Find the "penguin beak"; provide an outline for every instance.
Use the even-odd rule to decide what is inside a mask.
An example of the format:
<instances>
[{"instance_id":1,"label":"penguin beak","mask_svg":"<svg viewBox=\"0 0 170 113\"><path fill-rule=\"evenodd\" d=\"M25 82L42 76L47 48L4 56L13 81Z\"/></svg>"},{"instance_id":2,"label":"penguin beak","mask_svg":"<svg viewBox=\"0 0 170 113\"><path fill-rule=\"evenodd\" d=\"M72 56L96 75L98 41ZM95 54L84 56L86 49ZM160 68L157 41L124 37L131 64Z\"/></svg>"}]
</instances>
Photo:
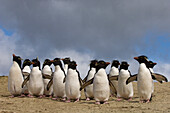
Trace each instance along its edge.
<instances>
[{"instance_id":1,"label":"penguin beak","mask_svg":"<svg viewBox=\"0 0 170 113\"><path fill-rule=\"evenodd\" d=\"M135 61L136 60L140 59L138 57L134 57Z\"/></svg>"},{"instance_id":2,"label":"penguin beak","mask_svg":"<svg viewBox=\"0 0 170 113\"><path fill-rule=\"evenodd\" d=\"M107 65L111 64L109 63L111 62L106 62Z\"/></svg>"},{"instance_id":3,"label":"penguin beak","mask_svg":"<svg viewBox=\"0 0 170 113\"><path fill-rule=\"evenodd\" d=\"M155 65L158 63L153 63Z\"/></svg>"},{"instance_id":4,"label":"penguin beak","mask_svg":"<svg viewBox=\"0 0 170 113\"><path fill-rule=\"evenodd\" d=\"M55 60L51 60L52 64L54 61Z\"/></svg>"},{"instance_id":5,"label":"penguin beak","mask_svg":"<svg viewBox=\"0 0 170 113\"><path fill-rule=\"evenodd\" d=\"M31 64L36 64L33 62L31 62Z\"/></svg>"},{"instance_id":6,"label":"penguin beak","mask_svg":"<svg viewBox=\"0 0 170 113\"><path fill-rule=\"evenodd\" d=\"M13 58L14 57L17 55L13 54Z\"/></svg>"},{"instance_id":7,"label":"penguin beak","mask_svg":"<svg viewBox=\"0 0 170 113\"><path fill-rule=\"evenodd\" d=\"M64 60L64 58L60 59L63 60Z\"/></svg>"}]
</instances>

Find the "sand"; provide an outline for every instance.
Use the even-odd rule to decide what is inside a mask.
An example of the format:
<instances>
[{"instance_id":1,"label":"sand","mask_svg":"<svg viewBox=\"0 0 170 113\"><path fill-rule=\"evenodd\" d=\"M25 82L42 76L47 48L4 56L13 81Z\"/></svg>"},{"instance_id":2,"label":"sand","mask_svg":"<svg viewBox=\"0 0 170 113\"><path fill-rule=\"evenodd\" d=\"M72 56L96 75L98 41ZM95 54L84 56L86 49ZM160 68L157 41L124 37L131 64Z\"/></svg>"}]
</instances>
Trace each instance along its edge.
<instances>
[{"instance_id":1,"label":"sand","mask_svg":"<svg viewBox=\"0 0 170 113\"><path fill-rule=\"evenodd\" d=\"M136 82L133 83L134 89L134 95L133 100L129 102L129 101L125 100L118 102L115 97L111 97L109 100L109 104L105 104L97 105L94 104L94 100L89 101L85 101L84 91L82 94L81 101L76 103L70 102L72 103L67 103L60 101L56 101L52 100L49 98L41 98L43 99L35 98L27 98L29 97L19 98L21 97L9 98L10 94L7 89L7 84L8 78L6 77L2 77L1 75L0 80L0 113L86 113L105 113L109 112L128 113L132 112L139 113L150 113L155 112L159 113L166 112L164 113L170 112L170 82L161 84L156 82L155 83L155 89L154 96L152 102L148 103L139 103L139 98L137 94L137 91Z\"/></svg>"}]
</instances>

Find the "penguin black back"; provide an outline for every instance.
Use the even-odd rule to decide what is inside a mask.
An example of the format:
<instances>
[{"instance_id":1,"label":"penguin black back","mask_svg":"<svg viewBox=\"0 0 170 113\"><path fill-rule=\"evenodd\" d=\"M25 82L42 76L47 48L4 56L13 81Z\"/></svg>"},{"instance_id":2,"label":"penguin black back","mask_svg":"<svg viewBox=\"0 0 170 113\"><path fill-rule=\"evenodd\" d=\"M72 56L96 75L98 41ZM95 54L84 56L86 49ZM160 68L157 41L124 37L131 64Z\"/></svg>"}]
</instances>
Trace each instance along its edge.
<instances>
[{"instance_id":1,"label":"penguin black back","mask_svg":"<svg viewBox=\"0 0 170 113\"><path fill-rule=\"evenodd\" d=\"M106 62L102 60L100 60L97 64L96 69L96 73L97 73L99 69L104 68L102 69L106 69L106 67L111 63L107 62Z\"/></svg>"},{"instance_id":2,"label":"penguin black back","mask_svg":"<svg viewBox=\"0 0 170 113\"><path fill-rule=\"evenodd\" d=\"M113 66L117 68L118 68L118 67L120 64L118 60L113 60L112 63L111 67L113 67Z\"/></svg>"},{"instance_id":3,"label":"penguin black back","mask_svg":"<svg viewBox=\"0 0 170 113\"><path fill-rule=\"evenodd\" d=\"M19 56L15 56L17 55L13 54L13 61L17 62L20 68L21 68L21 66L22 60L21 62L22 58Z\"/></svg>"},{"instance_id":4,"label":"penguin black back","mask_svg":"<svg viewBox=\"0 0 170 113\"><path fill-rule=\"evenodd\" d=\"M39 67L39 70L41 70L40 66L40 62L39 62L38 58L32 60L33 67L39 66L37 67Z\"/></svg>"},{"instance_id":5,"label":"penguin black back","mask_svg":"<svg viewBox=\"0 0 170 113\"><path fill-rule=\"evenodd\" d=\"M30 66L31 65L31 61L29 59L25 59L23 63L22 69L26 66Z\"/></svg>"},{"instance_id":6,"label":"penguin black back","mask_svg":"<svg viewBox=\"0 0 170 113\"><path fill-rule=\"evenodd\" d=\"M43 64L43 68L42 66L43 69L45 65L51 66L52 63L51 60L47 59L46 58Z\"/></svg>"}]
</instances>

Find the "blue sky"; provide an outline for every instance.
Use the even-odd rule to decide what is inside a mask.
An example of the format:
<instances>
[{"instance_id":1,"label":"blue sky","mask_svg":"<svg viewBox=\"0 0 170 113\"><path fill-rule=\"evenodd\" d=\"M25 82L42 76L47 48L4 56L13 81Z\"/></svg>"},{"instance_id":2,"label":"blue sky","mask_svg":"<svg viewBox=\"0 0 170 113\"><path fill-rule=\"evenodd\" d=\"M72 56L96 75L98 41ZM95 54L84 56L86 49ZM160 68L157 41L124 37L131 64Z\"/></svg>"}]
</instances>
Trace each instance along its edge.
<instances>
[{"instance_id":1,"label":"blue sky","mask_svg":"<svg viewBox=\"0 0 170 113\"><path fill-rule=\"evenodd\" d=\"M169 73L170 63L170 52L168 51L170 47L170 6L169 8L170 1L166 0L162 1L158 0L128 0L130 1L122 0L106 1L98 0L76 1L59 0L43 1L39 0L35 1L33 0L25 1L17 0L13 1L9 0L0 0L0 51L1 55L0 64L0 75L7 75L12 62L12 54L20 55L23 59L27 58L32 59L38 56L42 63L47 58L53 59L56 57L70 57L78 62L78 68L83 77L87 74L89 61L93 59L100 59L111 62L112 60L117 59L120 61L126 60L131 64L130 69L133 73L136 73L138 64L133 58L133 57L145 54L151 60L158 63L154 70L170 77ZM108 72L110 67L109 65L107 70Z\"/></svg>"}]
</instances>

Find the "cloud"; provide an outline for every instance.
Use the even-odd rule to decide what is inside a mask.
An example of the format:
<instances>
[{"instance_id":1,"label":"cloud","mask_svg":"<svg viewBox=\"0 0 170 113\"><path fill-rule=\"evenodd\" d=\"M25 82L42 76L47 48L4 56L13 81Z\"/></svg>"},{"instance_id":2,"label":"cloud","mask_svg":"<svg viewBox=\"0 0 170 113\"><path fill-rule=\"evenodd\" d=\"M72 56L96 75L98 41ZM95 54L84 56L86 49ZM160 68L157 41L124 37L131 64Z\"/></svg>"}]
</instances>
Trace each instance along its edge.
<instances>
[{"instance_id":1,"label":"cloud","mask_svg":"<svg viewBox=\"0 0 170 113\"><path fill-rule=\"evenodd\" d=\"M91 58L104 59L102 60L110 61L114 59L131 61L132 58L141 54L149 55L149 57L159 61L163 60L165 57L165 52L159 52L166 47L159 47L156 45L163 46L164 41L162 41L163 37L156 42L154 41L157 36L164 36L164 34L169 34L170 28L170 22L169 24L170 16L170 9L169 5L170 1L166 0L162 1L158 0L148 0L150 1L142 0L138 1L134 0L121 0L108 1L98 0L88 0L84 1L72 0L71 1L65 0L50 0L46 1L42 0L31 0L27 1L17 0L13 1L9 0L0 0L0 26L8 30L13 31L16 36L12 36L8 37L13 40L8 40L3 46L1 45L2 48L7 48L8 42L12 43L11 47L14 51L8 51L9 56L14 52L24 58L28 58L32 59L38 56L43 61L45 58L52 57L52 53L58 52L63 54L63 56L67 54L63 52L70 53L67 51L71 51L70 54L75 53L74 58L76 58L82 63L82 59L84 59L84 56L89 56L87 60ZM83 58L80 60L80 56ZM169 62L169 58L166 58ZM4 51L3 49L0 51ZM162 57L155 57L160 56Z\"/></svg>"}]
</instances>

